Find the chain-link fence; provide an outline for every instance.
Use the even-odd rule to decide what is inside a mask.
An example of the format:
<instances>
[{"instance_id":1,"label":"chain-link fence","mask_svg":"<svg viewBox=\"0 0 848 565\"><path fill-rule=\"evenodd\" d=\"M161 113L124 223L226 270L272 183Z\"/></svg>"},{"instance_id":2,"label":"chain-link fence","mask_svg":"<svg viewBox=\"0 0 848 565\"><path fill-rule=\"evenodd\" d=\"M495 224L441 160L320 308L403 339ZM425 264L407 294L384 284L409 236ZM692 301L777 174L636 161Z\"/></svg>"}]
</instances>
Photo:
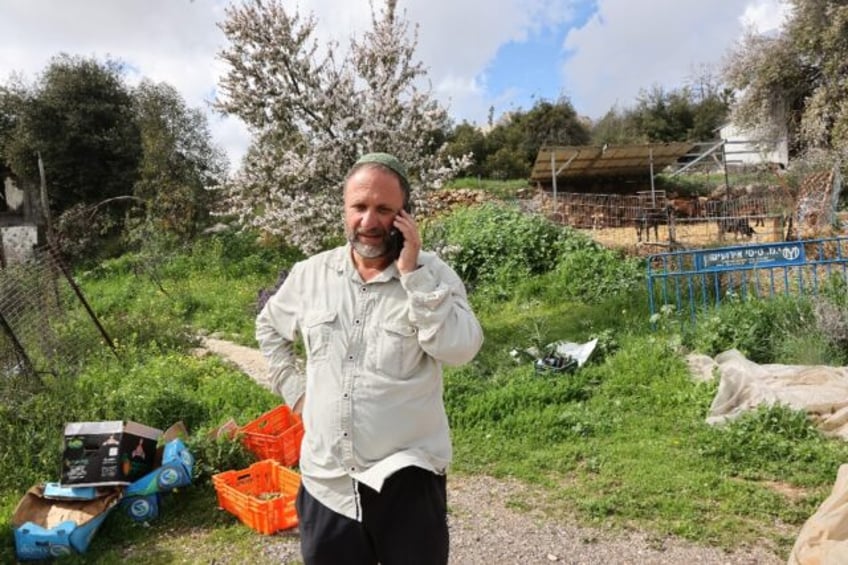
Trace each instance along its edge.
<instances>
[{"instance_id":1,"label":"chain-link fence","mask_svg":"<svg viewBox=\"0 0 848 565\"><path fill-rule=\"evenodd\" d=\"M112 346L111 341L87 303L79 288L57 254L48 248L39 248L28 261L7 266L0 271L0 378L19 377L36 379L45 374L57 374L75 370L92 348Z\"/></svg>"}]
</instances>

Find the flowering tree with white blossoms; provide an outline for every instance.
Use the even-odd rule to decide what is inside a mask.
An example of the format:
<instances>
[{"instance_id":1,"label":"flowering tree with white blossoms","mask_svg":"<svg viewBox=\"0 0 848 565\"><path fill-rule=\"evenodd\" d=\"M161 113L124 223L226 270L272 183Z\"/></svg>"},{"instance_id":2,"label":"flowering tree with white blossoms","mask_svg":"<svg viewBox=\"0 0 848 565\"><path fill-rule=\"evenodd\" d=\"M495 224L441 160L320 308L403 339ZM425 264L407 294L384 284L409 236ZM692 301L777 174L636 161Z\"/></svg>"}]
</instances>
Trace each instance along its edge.
<instances>
[{"instance_id":1,"label":"flowering tree with white blossoms","mask_svg":"<svg viewBox=\"0 0 848 565\"><path fill-rule=\"evenodd\" d=\"M422 63L412 61L417 41L407 22L395 16L396 0L389 0L379 16L372 7L372 28L360 40L352 39L347 53L341 56L338 43L330 42L321 48L313 37L317 20L287 10L280 0L248 0L242 5L229 7L221 27L231 44L220 55L229 68L221 83L222 96L217 102L218 108L241 118L255 136L239 171L226 187L226 213L237 217L241 225L280 235L309 254L342 234L342 187L345 174L360 155L378 150L393 153L407 165L415 199L419 201L423 190L437 188L470 163L470 158L450 159L444 156L444 135L450 124L446 110L418 86L427 75Z\"/></svg>"},{"instance_id":2,"label":"flowering tree with white blossoms","mask_svg":"<svg viewBox=\"0 0 848 565\"><path fill-rule=\"evenodd\" d=\"M779 33L763 35L752 32L727 56L724 73L729 86L736 90L737 100L734 110L734 121L740 125L768 136L788 128L790 136L790 151L794 154L802 154L810 150L832 151L844 164L848 149L848 42L848 4L843 0L788 0L790 9Z\"/></svg>"}]
</instances>

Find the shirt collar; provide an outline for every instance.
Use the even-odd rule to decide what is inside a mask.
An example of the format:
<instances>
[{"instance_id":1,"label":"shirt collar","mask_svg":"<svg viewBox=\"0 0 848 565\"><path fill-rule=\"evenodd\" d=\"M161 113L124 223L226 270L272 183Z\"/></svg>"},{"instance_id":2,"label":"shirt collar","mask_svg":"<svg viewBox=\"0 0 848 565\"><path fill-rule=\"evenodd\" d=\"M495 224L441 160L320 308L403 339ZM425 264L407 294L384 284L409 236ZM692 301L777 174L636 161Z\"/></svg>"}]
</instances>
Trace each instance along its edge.
<instances>
[{"instance_id":1,"label":"shirt collar","mask_svg":"<svg viewBox=\"0 0 848 565\"><path fill-rule=\"evenodd\" d=\"M358 283L363 283L355 267L352 256L353 250L349 241L343 246L337 248L333 261L333 269L340 275L345 275ZM368 282L385 282L393 278L400 279L400 274L397 268L396 262L392 262L381 274Z\"/></svg>"}]
</instances>

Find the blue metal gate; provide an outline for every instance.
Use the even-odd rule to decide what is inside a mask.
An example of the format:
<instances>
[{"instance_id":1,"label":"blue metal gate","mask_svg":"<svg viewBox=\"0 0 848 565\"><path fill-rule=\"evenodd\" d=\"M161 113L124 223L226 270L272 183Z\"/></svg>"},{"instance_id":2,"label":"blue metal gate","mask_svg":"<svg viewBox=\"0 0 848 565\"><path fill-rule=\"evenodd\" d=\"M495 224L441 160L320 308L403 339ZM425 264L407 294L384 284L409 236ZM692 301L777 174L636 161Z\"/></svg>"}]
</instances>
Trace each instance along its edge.
<instances>
[{"instance_id":1,"label":"blue metal gate","mask_svg":"<svg viewBox=\"0 0 848 565\"><path fill-rule=\"evenodd\" d=\"M781 294L816 294L825 280L836 272L848 279L848 237L833 238L682 251L648 256L647 275L650 311L652 316L663 309L671 307L680 314L687 310L693 322L698 311L721 304L722 300L732 295L743 296L769 297Z\"/></svg>"}]
</instances>

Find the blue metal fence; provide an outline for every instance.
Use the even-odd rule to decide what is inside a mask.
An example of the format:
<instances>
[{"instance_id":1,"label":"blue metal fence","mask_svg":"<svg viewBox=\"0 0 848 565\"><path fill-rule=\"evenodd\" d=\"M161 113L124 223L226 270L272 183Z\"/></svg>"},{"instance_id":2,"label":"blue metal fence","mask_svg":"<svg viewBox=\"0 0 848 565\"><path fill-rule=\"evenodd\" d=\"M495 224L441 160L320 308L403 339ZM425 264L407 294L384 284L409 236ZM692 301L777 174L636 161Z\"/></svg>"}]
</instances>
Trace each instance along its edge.
<instances>
[{"instance_id":1,"label":"blue metal fence","mask_svg":"<svg viewBox=\"0 0 848 565\"><path fill-rule=\"evenodd\" d=\"M693 322L699 310L720 305L723 300L732 295L745 297L749 295L765 298L783 294L816 294L826 279L835 273L848 278L848 237L832 238L681 251L648 256L647 276L650 311L652 316L664 308L673 307L676 312L688 312Z\"/></svg>"}]
</instances>

